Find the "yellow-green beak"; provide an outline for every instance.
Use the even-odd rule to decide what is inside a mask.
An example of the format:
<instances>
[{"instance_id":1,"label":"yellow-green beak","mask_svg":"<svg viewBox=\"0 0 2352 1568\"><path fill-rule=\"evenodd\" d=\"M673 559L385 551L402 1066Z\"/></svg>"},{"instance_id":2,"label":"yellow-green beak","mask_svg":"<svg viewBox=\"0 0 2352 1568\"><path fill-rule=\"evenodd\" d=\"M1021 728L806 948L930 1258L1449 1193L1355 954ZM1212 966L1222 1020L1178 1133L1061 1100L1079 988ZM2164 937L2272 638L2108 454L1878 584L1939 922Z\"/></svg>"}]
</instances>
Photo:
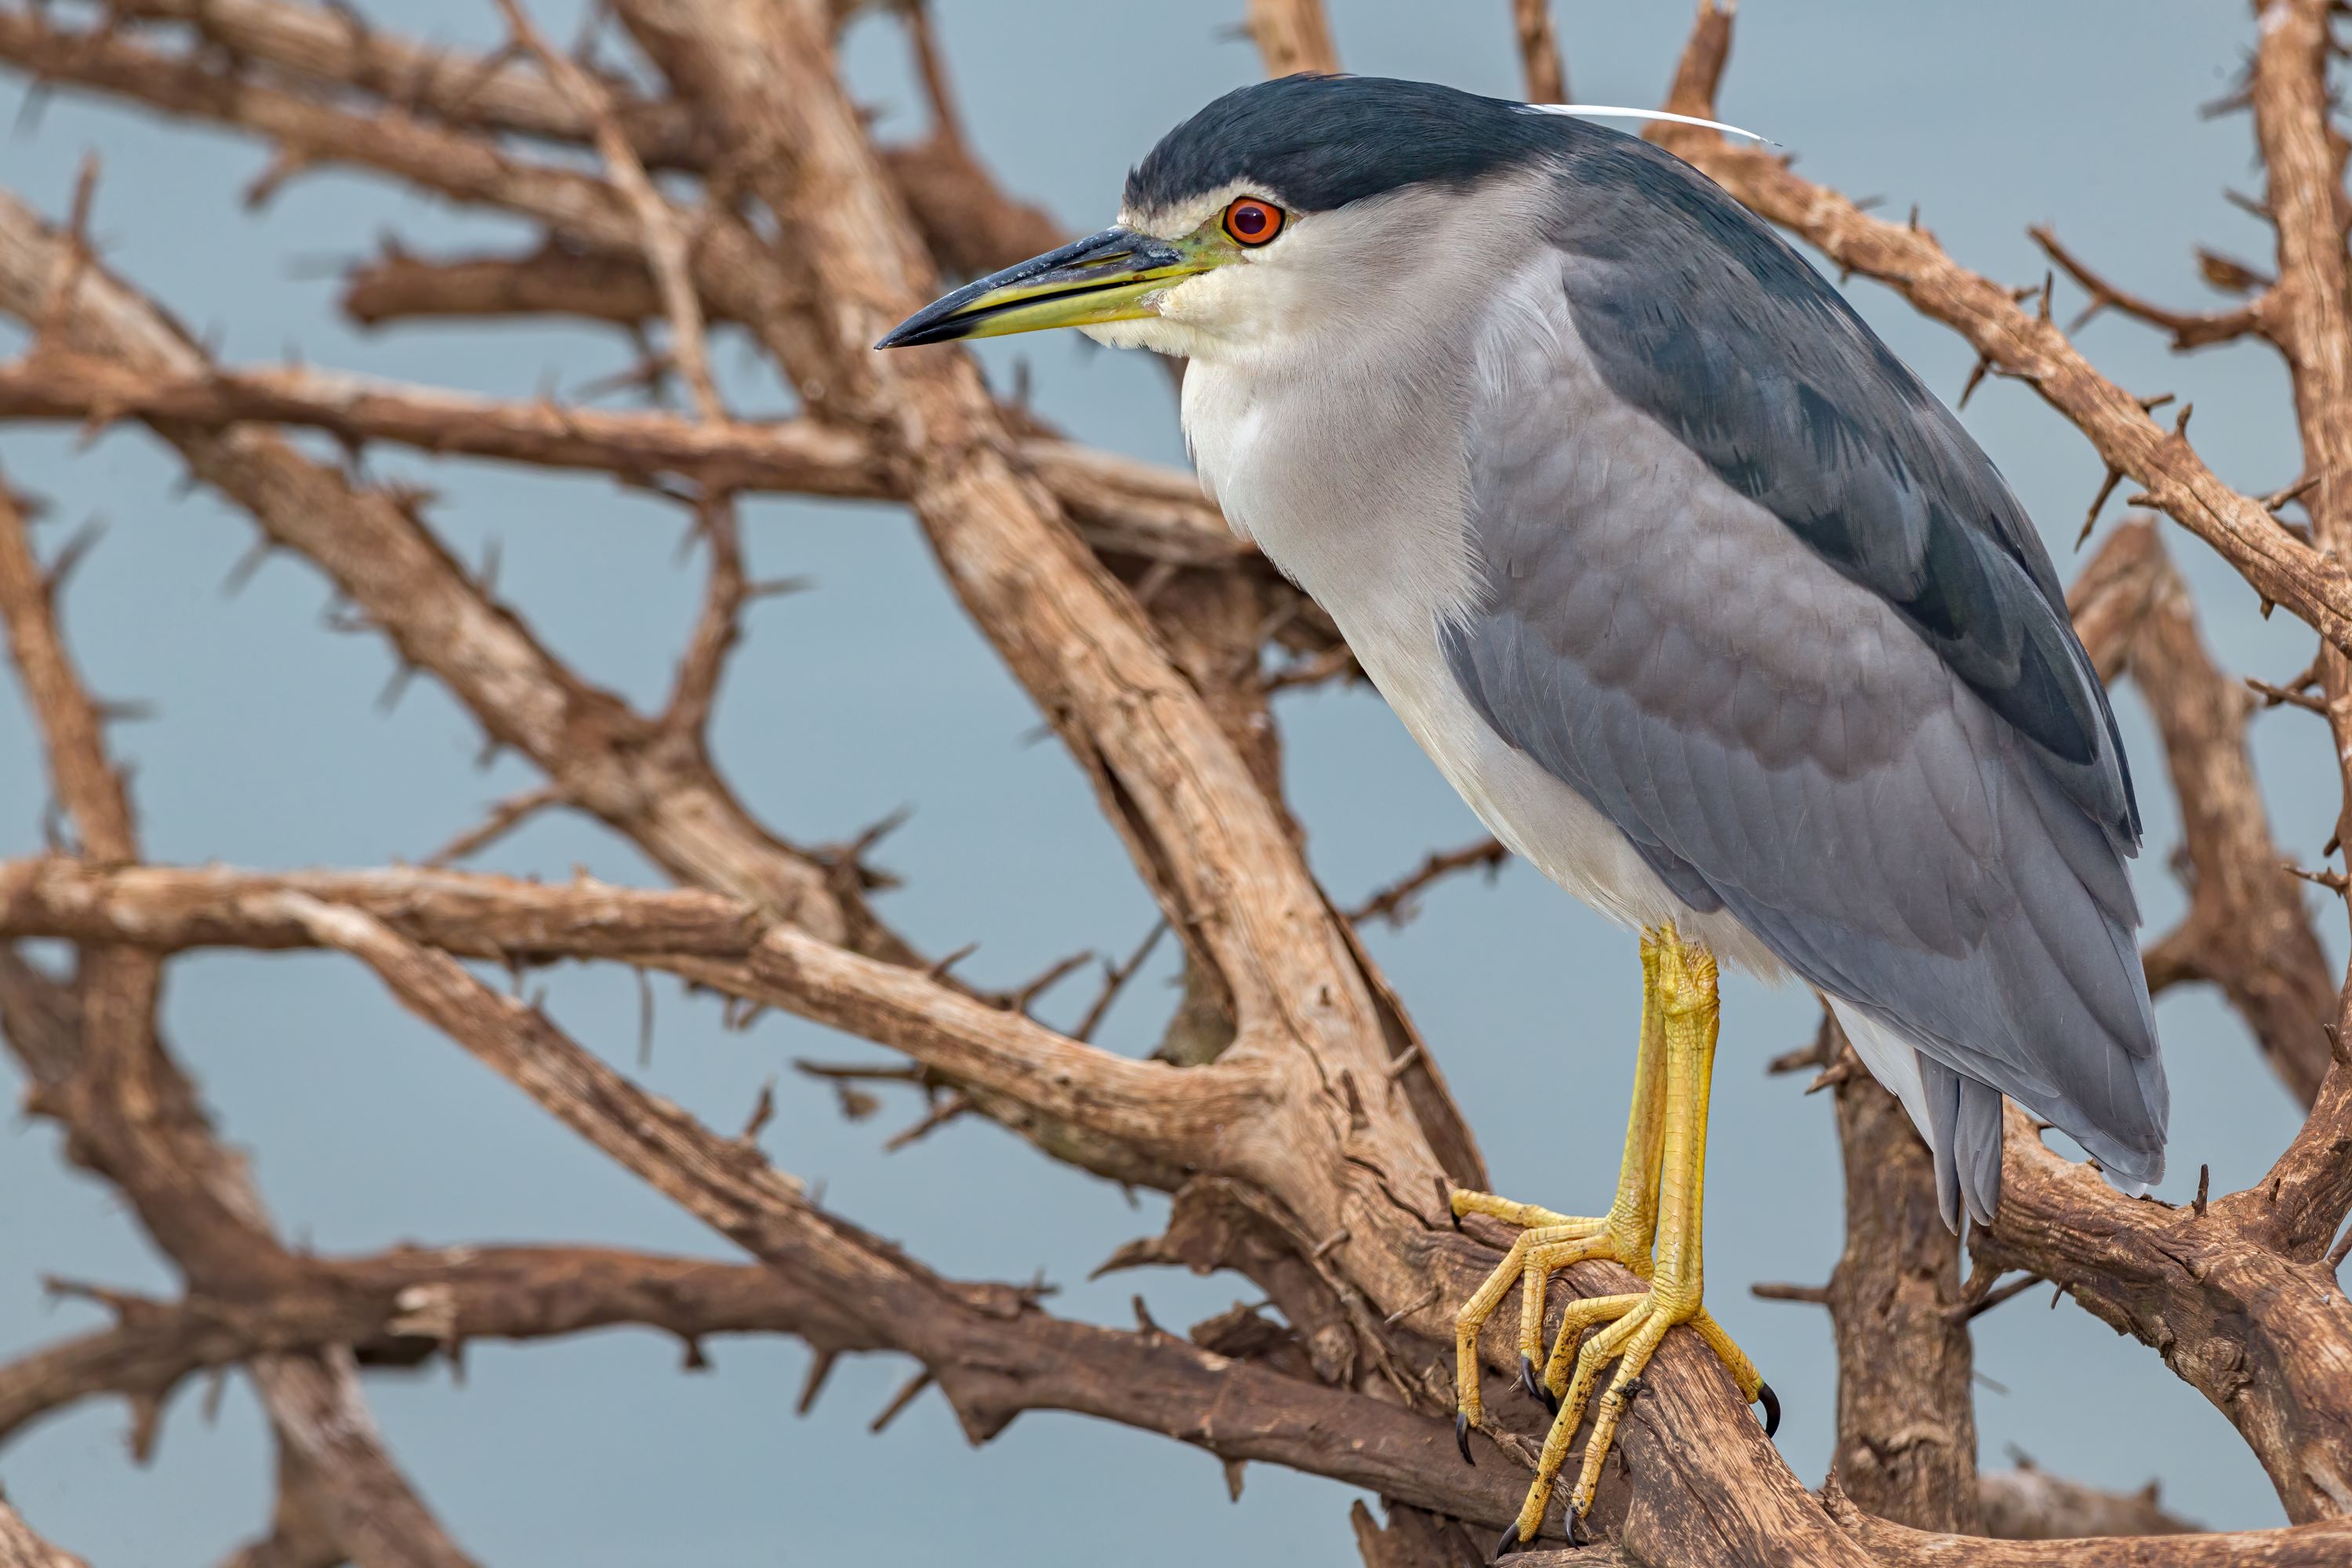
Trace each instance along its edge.
<instances>
[{"instance_id":1,"label":"yellow-green beak","mask_svg":"<svg viewBox=\"0 0 2352 1568\"><path fill-rule=\"evenodd\" d=\"M909 317L875 344L883 349L1137 319L1153 314L1149 301L1172 285L1217 266L1225 257L1189 240L1166 240L1115 226L968 284Z\"/></svg>"}]
</instances>

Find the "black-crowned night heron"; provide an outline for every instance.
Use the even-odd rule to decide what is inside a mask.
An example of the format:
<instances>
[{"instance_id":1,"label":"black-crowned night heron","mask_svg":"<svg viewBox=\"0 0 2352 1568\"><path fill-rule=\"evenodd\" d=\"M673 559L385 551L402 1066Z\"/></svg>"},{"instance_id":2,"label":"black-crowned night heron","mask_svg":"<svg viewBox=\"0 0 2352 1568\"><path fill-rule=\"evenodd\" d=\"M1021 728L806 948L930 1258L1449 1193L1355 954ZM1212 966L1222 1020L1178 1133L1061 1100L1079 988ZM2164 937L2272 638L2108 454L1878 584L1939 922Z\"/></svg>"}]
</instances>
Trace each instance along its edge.
<instances>
[{"instance_id":1,"label":"black-crowned night heron","mask_svg":"<svg viewBox=\"0 0 2352 1568\"><path fill-rule=\"evenodd\" d=\"M1171 132L1129 175L1119 226L956 290L891 332L885 348L1076 324L1100 341L1186 357L1182 422L1202 480L1234 525L1330 613L1376 686L1467 802L1509 847L1600 910L1641 931L1645 994L1633 1105L1617 1195L1607 1215L1585 1220L1466 1192L1453 1205L1527 1227L1458 1321L1460 1419L1478 1421L1477 1328L1520 1280L1523 1375L1559 1405L1514 1538L1530 1539L1601 1372L1615 1360L1569 1506L1585 1511L1630 1389L1671 1325L1688 1322L1775 1420L1771 1392L1701 1306L1700 1218L1717 957L1818 987L1871 1072L1899 1097L1932 1149L1945 1220L1990 1220L1998 1199L2004 1093L2073 1135L2120 1185L2160 1176L2168 1105L2126 868L2140 826L2113 718L2033 526L1985 454L1812 268L1708 179L1656 147L1567 115L1405 80L1296 77L1233 91ZM1614 1258L1649 1289L1574 1305L1547 1358L1538 1335L1547 1274L1581 1258Z\"/></svg>"}]
</instances>

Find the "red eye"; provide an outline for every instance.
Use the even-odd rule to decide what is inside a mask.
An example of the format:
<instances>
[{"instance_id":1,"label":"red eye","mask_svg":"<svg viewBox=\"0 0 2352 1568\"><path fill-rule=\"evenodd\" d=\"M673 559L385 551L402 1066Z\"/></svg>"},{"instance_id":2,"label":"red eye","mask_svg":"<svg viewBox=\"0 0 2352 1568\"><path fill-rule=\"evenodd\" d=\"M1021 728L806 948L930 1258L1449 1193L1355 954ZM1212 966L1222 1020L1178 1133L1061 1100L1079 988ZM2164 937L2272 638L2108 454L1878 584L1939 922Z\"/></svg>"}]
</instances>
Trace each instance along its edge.
<instances>
[{"instance_id":1,"label":"red eye","mask_svg":"<svg viewBox=\"0 0 2352 1568\"><path fill-rule=\"evenodd\" d=\"M1272 240L1281 231L1286 216L1282 209L1262 199L1244 196L1233 201L1224 212L1223 224L1224 230L1234 241L1245 247L1262 246Z\"/></svg>"}]
</instances>

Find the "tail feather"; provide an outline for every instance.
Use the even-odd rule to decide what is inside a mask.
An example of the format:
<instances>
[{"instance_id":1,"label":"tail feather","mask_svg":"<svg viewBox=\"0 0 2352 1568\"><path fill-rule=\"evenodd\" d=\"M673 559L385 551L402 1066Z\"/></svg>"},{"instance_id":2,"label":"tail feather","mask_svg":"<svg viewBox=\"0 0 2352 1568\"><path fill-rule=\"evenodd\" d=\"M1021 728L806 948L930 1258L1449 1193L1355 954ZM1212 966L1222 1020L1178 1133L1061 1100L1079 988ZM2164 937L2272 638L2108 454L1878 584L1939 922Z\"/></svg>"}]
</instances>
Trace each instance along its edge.
<instances>
[{"instance_id":1,"label":"tail feather","mask_svg":"<svg viewBox=\"0 0 2352 1568\"><path fill-rule=\"evenodd\" d=\"M2003 1142L2002 1097L1999 1090L1952 1068L1917 1048L1896 1026L1840 998L1828 999L1846 1036L1875 1079L1898 1097L1931 1151L1936 1173L1939 1213L1949 1228L1958 1233L1965 1218L1989 1225L1998 1205Z\"/></svg>"}]
</instances>

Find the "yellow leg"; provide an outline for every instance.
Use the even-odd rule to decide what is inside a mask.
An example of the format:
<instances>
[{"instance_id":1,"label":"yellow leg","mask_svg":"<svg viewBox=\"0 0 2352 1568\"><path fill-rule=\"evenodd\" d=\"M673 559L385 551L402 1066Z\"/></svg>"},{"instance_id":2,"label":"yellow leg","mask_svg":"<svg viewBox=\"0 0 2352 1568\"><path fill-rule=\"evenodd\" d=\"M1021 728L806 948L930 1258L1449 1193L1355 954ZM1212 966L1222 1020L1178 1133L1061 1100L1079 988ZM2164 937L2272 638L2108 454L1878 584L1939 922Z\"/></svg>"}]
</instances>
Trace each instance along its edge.
<instances>
[{"instance_id":1,"label":"yellow leg","mask_svg":"<svg viewBox=\"0 0 2352 1568\"><path fill-rule=\"evenodd\" d=\"M1703 1309L1702 1228L1708 1098L1719 1015L1715 960L1700 946L1684 943L1669 925L1643 941L1645 994L1642 1055L1625 1172L1642 1171L1645 1192L1633 1198L1623 1174L1612 1222L1622 1209L1651 1232L1636 1273L1651 1281L1646 1292L1579 1301L1567 1312L1544 1373L1544 1386L1562 1395L1518 1519L1504 1532L1503 1550L1534 1538L1587 1405L1593 1405L1594 1424L1568 1505L1571 1536L1590 1507L1618 1425L1658 1346L1672 1327L1689 1323L1728 1369L1746 1397L1766 1405L1768 1431L1778 1426L1778 1404L1746 1356ZM1584 1240L1524 1237L1505 1267L1530 1276L1538 1265L1616 1253L1593 1247L1605 1239L1614 1247L1609 1222L1601 1222ZM1523 1314L1540 1310L1540 1285L1524 1289ZM1596 1403L1592 1392L1612 1360L1618 1367ZM1490 1279L1479 1296L1498 1300L1507 1286Z\"/></svg>"},{"instance_id":2,"label":"yellow leg","mask_svg":"<svg viewBox=\"0 0 2352 1568\"><path fill-rule=\"evenodd\" d=\"M1580 1219L1482 1193L1456 1190L1450 1200L1455 1218L1481 1214L1525 1227L1504 1259L1456 1314L1457 1438L1465 1460L1470 1458L1468 1430L1480 1423L1484 1412L1477 1358L1477 1336L1516 1279L1522 1285L1520 1335L1522 1383L1540 1397L1535 1361L1540 1352L1544 1289L1550 1274L1580 1260L1610 1258L1645 1279L1650 1273L1665 1105L1655 943L1646 938L1643 944L1644 991L1633 1094L1616 1195L1606 1216ZM1559 1343L1572 1346L1580 1327L1563 1323ZM1553 1382L1549 1391L1556 1399L1561 1385Z\"/></svg>"}]
</instances>

